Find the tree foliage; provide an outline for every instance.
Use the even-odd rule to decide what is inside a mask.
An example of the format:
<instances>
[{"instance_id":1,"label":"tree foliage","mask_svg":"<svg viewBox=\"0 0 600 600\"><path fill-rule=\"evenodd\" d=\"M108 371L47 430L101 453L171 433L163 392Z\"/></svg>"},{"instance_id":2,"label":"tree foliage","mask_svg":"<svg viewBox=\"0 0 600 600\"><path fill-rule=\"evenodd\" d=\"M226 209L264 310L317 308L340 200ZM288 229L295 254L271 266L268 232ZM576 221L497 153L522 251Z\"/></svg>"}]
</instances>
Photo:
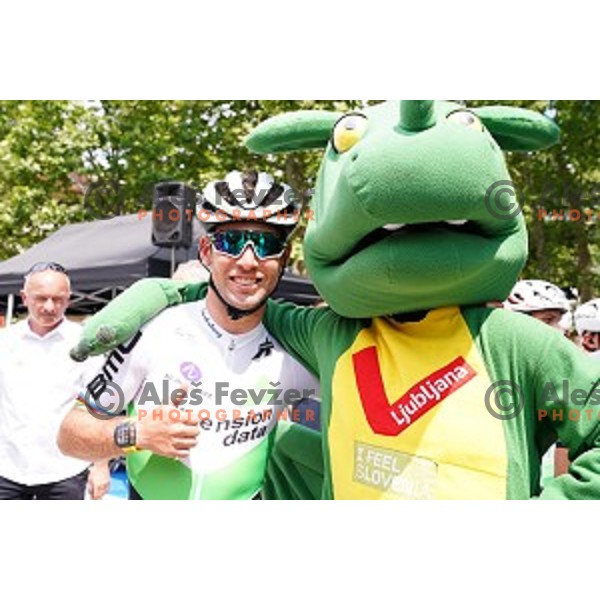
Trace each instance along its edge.
<instances>
[{"instance_id":1,"label":"tree foliage","mask_svg":"<svg viewBox=\"0 0 600 600\"><path fill-rule=\"evenodd\" d=\"M599 135L600 113L600 101L557 101L550 112L561 129L561 143L545 151L528 155L512 154L508 158L517 189L524 199L530 240L530 256L524 275L531 278L547 279L561 286L576 286L584 300L600 294L600 273L598 269L600 202L600 139ZM547 102L518 103L540 111L549 109Z\"/></svg>"}]
</instances>

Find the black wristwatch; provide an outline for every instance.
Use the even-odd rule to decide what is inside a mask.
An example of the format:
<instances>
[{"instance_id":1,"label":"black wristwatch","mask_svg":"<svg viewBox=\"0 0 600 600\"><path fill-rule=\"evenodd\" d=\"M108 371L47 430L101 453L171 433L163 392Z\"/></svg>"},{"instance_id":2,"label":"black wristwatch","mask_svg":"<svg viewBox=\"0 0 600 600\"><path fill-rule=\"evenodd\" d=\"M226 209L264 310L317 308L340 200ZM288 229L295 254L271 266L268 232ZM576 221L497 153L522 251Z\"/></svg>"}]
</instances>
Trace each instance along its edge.
<instances>
[{"instance_id":1,"label":"black wristwatch","mask_svg":"<svg viewBox=\"0 0 600 600\"><path fill-rule=\"evenodd\" d=\"M124 421L115 427L114 432L114 441L117 447L123 449L125 453L134 452L138 450L136 446L136 423L131 421Z\"/></svg>"}]
</instances>

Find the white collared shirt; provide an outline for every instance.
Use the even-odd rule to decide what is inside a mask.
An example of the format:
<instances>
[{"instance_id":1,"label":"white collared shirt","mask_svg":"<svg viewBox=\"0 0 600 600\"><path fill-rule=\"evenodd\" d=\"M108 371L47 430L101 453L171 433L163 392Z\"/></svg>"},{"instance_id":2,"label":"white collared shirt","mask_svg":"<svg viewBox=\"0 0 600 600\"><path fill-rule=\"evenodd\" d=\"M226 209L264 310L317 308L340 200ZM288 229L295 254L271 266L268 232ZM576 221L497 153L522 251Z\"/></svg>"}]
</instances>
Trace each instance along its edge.
<instances>
[{"instance_id":1,"label":"white collared shirt","mask_svg":"<svg viewBox=\"0 0 600 600\"><path fill-rule=\"evenodd\" d=\"M34 485L56 482L73 476L83 471L90 463L62 455L56 441L59 426L72 405L73 396L102 361L101 357L78 363L70 358L68 352L78 341L81 329L79 325L65 319L58 327L42 337L33 332L26 319L9 328L0 330L0 476L25 485Z\"/></svg>"}]
</instances>

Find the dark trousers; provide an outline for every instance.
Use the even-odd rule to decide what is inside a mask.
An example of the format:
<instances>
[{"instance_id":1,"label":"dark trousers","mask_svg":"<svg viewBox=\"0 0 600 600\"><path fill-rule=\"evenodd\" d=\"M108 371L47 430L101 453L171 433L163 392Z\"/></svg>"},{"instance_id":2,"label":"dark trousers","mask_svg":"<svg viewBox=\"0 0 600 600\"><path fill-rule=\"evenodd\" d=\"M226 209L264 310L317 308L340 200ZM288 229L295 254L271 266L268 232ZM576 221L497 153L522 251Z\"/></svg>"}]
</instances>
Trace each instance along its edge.
<instances>
[{"instance_id":1,"label":"dark trousers","mask_svg":"<svg viewBox=\"0 0 600 600\"><path fill-rule=\"evenodd\" d=\"M88 471L86 468L82 473L64 480L47 484L31 485L20 484L0 476L0 500L29 500L33 499L46 500L83 500L84 498L88 475Z\"/></svg>"}]
</instances>

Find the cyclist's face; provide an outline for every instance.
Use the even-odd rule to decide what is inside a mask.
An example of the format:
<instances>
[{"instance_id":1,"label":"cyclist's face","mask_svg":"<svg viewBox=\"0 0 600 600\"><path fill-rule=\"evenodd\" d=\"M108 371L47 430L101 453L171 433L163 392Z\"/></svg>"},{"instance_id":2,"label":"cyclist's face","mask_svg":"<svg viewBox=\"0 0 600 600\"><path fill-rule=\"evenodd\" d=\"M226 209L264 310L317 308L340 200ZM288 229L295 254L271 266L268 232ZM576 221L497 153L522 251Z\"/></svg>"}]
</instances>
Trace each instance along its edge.
<instances>
[{"instance_id":1,"label":"cyclist's face","mask_svg":"<svg viewBox=\"0 0 600 600\"><path fill-rule=\"evenodd\" d=\"M289 254L288 248L280 258L258 259L251 245L247 246L240 256L236 258L222 252L216 251L208 238L204 237L200 242L200 253L203 263L210 269L215 286L227 302L236 308L244 310L252 309L273 293L278 282L280 271L286 264ZM229 223L218 228L218 232L232 230L272 231L277 233L276 229L262 223Z\"/></svg>"},{"instance_id":2,"label":"cyclist's face","mask_svg":"<svg viewBox=\"0 0 600 600\"><path fill-rule=\"evenodd\" d=\"M600 332L591 332L587 331L582 333L581 341L583 348L588 352L595 352L600 350Z\"/></svg>"},{"instance_id":3,"label":"cyclist's face","mask_svg":"<svg viewBox=\"0 0 600 600\"><path fill-rule=\"evenodd\" d=\"M552 309L543 310L535 311L531 312L530 315L552 327L556 329L560 330L559 323L563 315L563 311Z\"/></svg>"}]
</instances>

